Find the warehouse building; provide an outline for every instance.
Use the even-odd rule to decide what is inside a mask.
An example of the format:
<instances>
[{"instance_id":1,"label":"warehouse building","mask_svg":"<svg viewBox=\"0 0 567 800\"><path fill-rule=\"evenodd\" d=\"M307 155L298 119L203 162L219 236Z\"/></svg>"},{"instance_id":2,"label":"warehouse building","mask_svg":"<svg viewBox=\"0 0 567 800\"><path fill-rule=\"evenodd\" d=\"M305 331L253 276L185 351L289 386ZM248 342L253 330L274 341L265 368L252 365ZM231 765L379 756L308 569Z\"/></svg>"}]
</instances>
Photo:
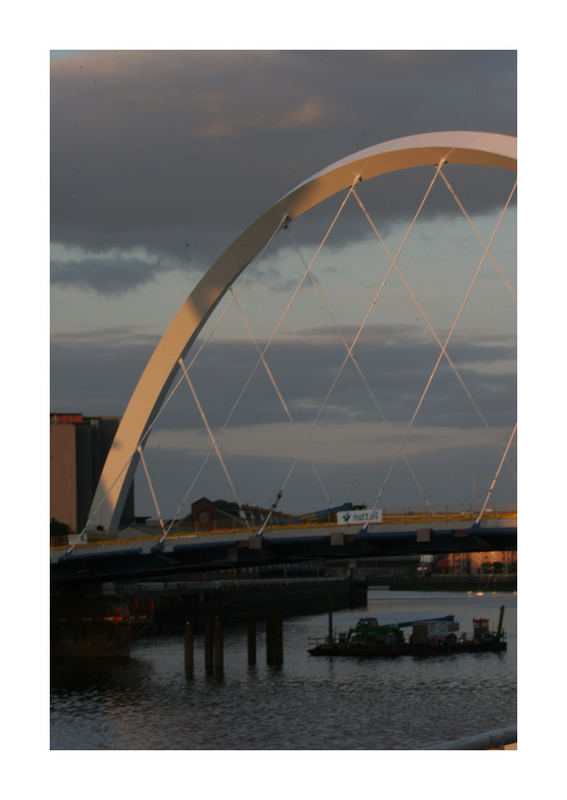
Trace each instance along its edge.
<instances>
[{"instance_id":1,"label":"warehouse building","mask_svg":"<svg viewBox=\"0 0 567 800\"><path fill-rule=\"evenodd\" d=\"M52 524L57 523L67 526L68 530L73 533L80 532L85 526L92 501L104 463L120 421L119 417L111 416L90 417L79 413L51 413L50 418L50 513ZM128 525L134 517L134 492L132 487L128 496L120 525Z\"/></svg>"}]
</instances>

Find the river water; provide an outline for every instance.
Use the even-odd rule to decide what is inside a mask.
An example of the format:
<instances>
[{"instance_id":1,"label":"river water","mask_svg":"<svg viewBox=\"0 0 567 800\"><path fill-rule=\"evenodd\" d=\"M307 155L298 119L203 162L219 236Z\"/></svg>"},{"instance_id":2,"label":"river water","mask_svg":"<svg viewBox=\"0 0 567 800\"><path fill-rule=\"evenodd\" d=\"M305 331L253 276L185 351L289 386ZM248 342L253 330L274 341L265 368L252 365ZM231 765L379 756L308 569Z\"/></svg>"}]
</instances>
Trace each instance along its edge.
<instances>
[{"instance_id":1,"label":"river water","mask_svg":"<svg viewBox=\"0 0 567 800\"><path fill-rule=\"evenodd\" d=\"M328 626L327 615L289 618L283 622L284 662L280 668L266 665L264 626L258 624L257 665L248 666L246 626L225 628L224 677L205 676L203 638L195 637L195 671L192 680L185 676L183 636L143 637L133 646L131 660L66 667L52 664L51 717L51 750L417 750L441 743L516 725L517 655L516 594L507 593L391 592L385 589L369 589L368 607L334 613L335 630L346 630L362 615L376 616L383 623L454 614L461 631L472 632L472 617L488 617L495 629L500 606L504 604L508 650L500 654L489 653L425 658L402 657L393 660L310 657L307 652L308 637L324 637Z\"/></svg>"}]
</instances>

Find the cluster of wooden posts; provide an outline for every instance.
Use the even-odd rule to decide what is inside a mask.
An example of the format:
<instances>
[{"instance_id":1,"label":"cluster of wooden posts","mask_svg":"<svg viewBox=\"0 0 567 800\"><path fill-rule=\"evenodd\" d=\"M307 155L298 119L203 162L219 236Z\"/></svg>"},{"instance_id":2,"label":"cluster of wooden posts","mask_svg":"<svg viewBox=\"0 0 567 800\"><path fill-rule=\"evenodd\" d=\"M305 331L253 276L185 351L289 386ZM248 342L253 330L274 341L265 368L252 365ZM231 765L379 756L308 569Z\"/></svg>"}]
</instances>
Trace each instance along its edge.
<instances>
[{"instance_id":1,"label":"cluster of wooden posts","mask_svg":"<svg viewBox=\"0 0 567 800\"><path fill-rule=\"evenodd\" d=\"M224 650L223 623L220 615L205 619L204 628L204 641L205 671L207 675L222 675L224 670ZM280 666L283 662L283 630L282 615L275 613L267 616L265 621L266 641L266 656L267 664L271 666ZM185 647L185 670L188 677L194 675L194 628L192 622L186 621L184 639ZM247 626L247 641L248 665L256 665L256 616L249 616Z\"/></svg>"}]
</instances>

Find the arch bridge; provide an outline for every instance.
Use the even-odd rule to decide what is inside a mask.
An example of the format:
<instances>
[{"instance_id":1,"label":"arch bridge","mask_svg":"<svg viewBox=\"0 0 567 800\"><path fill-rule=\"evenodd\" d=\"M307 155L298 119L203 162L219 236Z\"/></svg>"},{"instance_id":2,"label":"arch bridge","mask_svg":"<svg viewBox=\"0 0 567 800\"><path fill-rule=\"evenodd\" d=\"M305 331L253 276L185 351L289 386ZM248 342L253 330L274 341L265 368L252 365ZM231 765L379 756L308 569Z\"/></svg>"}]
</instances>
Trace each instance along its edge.
<instances>
[{"instance_id":1,"label":"arch bridge","mask_svg":"<svg viewBox=\"0 0 567 800\"><path fill-rule=\"evenodd\" d=\"M515 294L492 255L491 246L515 193L515 182L488 241L482 238L444 173L447 164L473 165L511 171L516 169L516 138L498 134L464 131L447 131L410 136L378 144L343 158L299 184L258 218L217 259L184 302L163 335L140 378L124 414L102 472L85 529L66 552L52 552L53 571L63 580L90 574L163 574L159 571L202 569L207 563L257 563L258 559L327 557L361 555L506 549L516 548L516 512L491 518L488 506L515 437L515 424L505 442L497 443L498 453L485 499L472 518L438 518L432 512L424 521L406 520L391 521L388 526L364 523L358 531L335 524L322 529L274 529L272 516L347 363L354 364L368 390L372 392L353 355L356 345L390 275L396 270L406 285L398 259L435 183L444 182L482 245L482 255L449 333L441 341L408 285L409 290L439 347L439 355L371 510L377 510L395 463L404 459L403 448L441 361L448 362L480 417L485 422L447 349L476 279L486 261L491 260L515 299ZM256 530L248 527L243 513L243 530L179 538L163 518L144 456L144 447L164 406L182 381L189 385L211 441L210 454L215 452L242 511L234 485L220 451L219 440L228 420L215 437L188 374L192 365L184 363L200 333L227 292L231 293L228 305L236 301L235 282L293 221L337 192L346 192L341 205L304 273L284 313L259 355L252 374L261 366L265 368L291 423L293 419L266 362L266 353L303 284L310 280L317 289L311 269L348 200L356 201L387 254L389 265L354 338L348 343L338 328L346 353L296 457L262 525ZM432 179L395 254L389 251L359 196L358 184L386 174L416 167L432 167ZM137 465L143 465L160 527L159 541L120 543L114 540ZM94 530L104 531L104 542L88 542ZM238 403L250 381L251 375L238 399Z\"/></svg>"}]
</instances>

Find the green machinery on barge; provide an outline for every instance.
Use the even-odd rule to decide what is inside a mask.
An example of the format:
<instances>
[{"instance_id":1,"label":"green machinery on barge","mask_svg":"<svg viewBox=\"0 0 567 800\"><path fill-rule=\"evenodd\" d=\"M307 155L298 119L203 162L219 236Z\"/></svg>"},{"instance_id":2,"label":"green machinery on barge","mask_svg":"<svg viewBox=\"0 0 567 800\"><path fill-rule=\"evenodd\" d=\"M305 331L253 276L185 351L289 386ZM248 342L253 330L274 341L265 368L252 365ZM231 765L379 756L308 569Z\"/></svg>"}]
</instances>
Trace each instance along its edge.
<instances>
[{"instance_id":1,"label":"green machinery on barge","mask_svg":"<svg viewBox=\"0 0 567 800\"><path fill-rule=\"evenodd\" d=\"M374 617L361 617L355 627L335 637L332 626L332 611L329 612L329 632L324 640L314 640L308 648L309 655L317 656L394 657L405 655L419 656L444 655L463 653L500 652L507 650L506 636L503 626L504 606L501 605L497 630L492 632L489 628L489 620L485 618L473 618L473 634L459 633L459 623L455 621L453 615L438 618L382 625ZM412 627L411 635L406 640L403 628Z\"/></svg>"}]
</instances>

